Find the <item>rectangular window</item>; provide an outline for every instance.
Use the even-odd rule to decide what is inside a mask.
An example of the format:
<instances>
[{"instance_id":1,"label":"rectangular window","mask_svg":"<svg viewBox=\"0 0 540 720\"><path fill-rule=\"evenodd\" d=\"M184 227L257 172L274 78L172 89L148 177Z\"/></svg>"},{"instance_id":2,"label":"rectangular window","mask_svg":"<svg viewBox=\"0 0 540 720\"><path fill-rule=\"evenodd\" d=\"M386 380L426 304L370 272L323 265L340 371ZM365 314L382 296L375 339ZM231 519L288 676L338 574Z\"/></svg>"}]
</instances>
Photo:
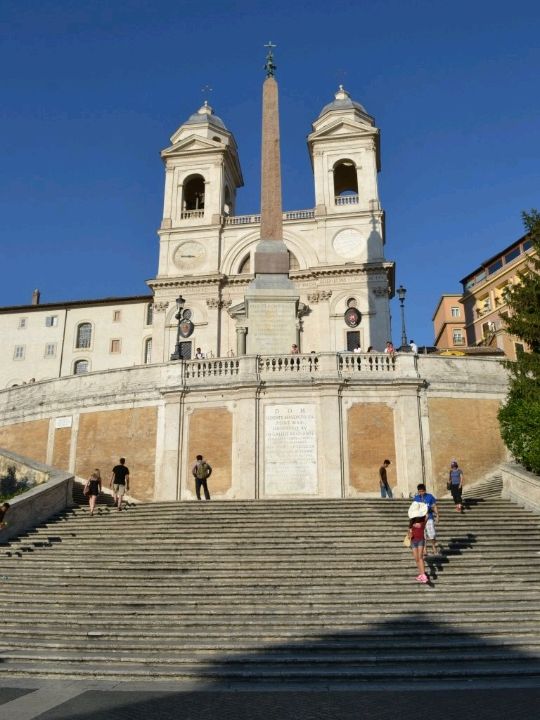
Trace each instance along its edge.
<instances>
[{"instance_id":1,"label":"rectangular window","mask_svg":"<svg viewBox=\"0 0 540 720\"><path fill-rule=\"evenodd\" d=\"M346 333L347 337L347 352L353 352L355 349L360 347L360 331L349 331Z\"/></svg>"},{"instance_id":2,"label":"rectangular window","mask_svg":"<svg viewBox=\"0 0 540 720\"><path fill-rule=\"evenodd\" d=\"M147 305L146 312L146 325L152 325L153 323L153 303L152 305L151 303Z\"/></svg>"},{"instance_id":3,"label":"rectangular window","mask_svg":"<svg viewBox=\"0 0 540 720\"><path fill-rule=\"evenodd\" d=\"M45 357L48 358L52 358L56 356L56 352L57 344L55 343L47 343L45 346Z\"/></svg>"},{"instance_id":4,"label":"rectangular window","mask_svg":"<svg viewBox=\"0 0 540 720\"><path fill-rule=\"evenodd\" d=\"M462 330L453 330L453 344L456 345L464 345L464 340Z\"/></svg>"},{"instance_id":5,"label":"rectangular window","mask_svg":"<svg viewBox=\"0 0 540 720\"><path fill-rule=\"evenodd\" d=\"M505 263L509 263L520 255L521 251L519 247L517 247L505 255Z\"/></svg>"},{"instance_id":6,"label":"rectangular window","mask_svg":"<svg viewBox=\"0 0 540 720\"><path fill-rule=\"evenodd\" d=\"M500 259L492 263L488 268L488 274L492 274L496 272L500 269L502 268L502 259Z\"/></svg>"},{"instance_id":7,"label":"rectangular window","mask_svg":"<svg viewBox=\"0 0 540 720\"><path fill-rule=\"evenodd\" d=\"M530 240L526 240L523 244L523 251L525 251L531 248L532 246L532 240L528 239Z\"/></svg>"},{"instance_id":8,"label":"rectangular window","mask_svg":"<svg viewBox=\"0 0 540 720\"><path fill-rule=\"evenodd\" d=\"M25 346L23 345L16 345L14 349L14 353L13 358L15 360L23 360L25 356Z\"/></svg>"},{"instance_id":9,"label":"rectangular window","mask_svg":"<svg viewBox=\"0 0 540 720\"><path fill-rule=\"evenodd\" d=\"M515 349L516 355L519 355L524 352L524 345L521 343L515 343Z\"/></svg>"},{"instance_id":10,"label":"rectangular window","mask_svg":"<svg viewBox=\"0 0 540 720\"><path fill-rule=\"evenodd\" d=\"M48 327L56 327L58 324L58 316L54 315L55 316L47 316L45 319L45 326Z\"/></svg>"},{"instance_id":11,"label":"rectangular window","mask_svg":"<svg viewBox=\"0 0 540 720\"><path fill-rule=\"evenodd\" d=\"M23 317L21 318L19 318L18 327L20 329L25 329L27 326L27 318Z\"/></svg>"},{"instance_id":12,"label":"rectangular window","mask_svg":"<svg viewBox=\"0 0 540 720\"><path fill-rule=\"evenodd\" d=\"M121 319L121 311L119 310L114 310L113 313L113 322L119 322Z\"/></svg>"},{"instance_id":13,"label":"rectangular window","mask_svg":"<svg viewBox=\"0 0 540 720\"><path fill-rule=\"evenodd\" d=\"M110 345L110 352L113 353L120 353L121 346L121 342L120 339L112 339Z\"/></svg>"},{"instance_id":14,"label":"rectangular window","mask_svg":"<svg viewBox=\"0 0 540 720\"><path fill-rule=\"evenodd\" d=\"M460 308L458 307L452 307L451 310L451 316L454 317L460 317Z\"/></svg>"}]
</instances>

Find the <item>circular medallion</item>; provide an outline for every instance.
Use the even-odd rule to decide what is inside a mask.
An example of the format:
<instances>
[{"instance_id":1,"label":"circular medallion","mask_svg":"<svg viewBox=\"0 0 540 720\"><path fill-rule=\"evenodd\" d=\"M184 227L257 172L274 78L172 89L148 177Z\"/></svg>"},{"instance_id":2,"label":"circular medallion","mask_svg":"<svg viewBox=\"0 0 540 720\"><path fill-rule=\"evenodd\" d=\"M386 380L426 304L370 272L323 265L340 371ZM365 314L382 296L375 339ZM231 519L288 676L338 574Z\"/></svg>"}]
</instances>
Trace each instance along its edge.
<instances>
[{"instance_id":1,"label":"circular medallion","mask_svg":"<svg viewBox=\"0 0 540 720\"><path fill-rule=\"evenodd\" d=\"M186 270L192 269L202 264L206 255L205 247L200 243L193 241L187 241L178 246L178 247L174 253L173 259L174 263L179 269Z\"/></svg>"},{"instance_id":2,"label":"circular medallion","mask_svg":"<svg viewBox=\"0 0 540 720\"><path fill-rule=\"evenodd\" d=\"M361 254L363 249L362 246L363 237L361 233L353 229L344 229L336 234L333 240L333 247L336 253L342 257L347 259L351 259L357 257Z\"/></svg>"},{"instance_id":3,"label":"circular medallion","mask_svg":"<svg viewBox=\"0 0 540 720\"><path fill-rule=\"evenodd\" d=\"M360 324L361 318L361 313L354 307L349 307L346 311L344 315L345 322L348 327L355 328Z\"/></svg>"}]
</instances>

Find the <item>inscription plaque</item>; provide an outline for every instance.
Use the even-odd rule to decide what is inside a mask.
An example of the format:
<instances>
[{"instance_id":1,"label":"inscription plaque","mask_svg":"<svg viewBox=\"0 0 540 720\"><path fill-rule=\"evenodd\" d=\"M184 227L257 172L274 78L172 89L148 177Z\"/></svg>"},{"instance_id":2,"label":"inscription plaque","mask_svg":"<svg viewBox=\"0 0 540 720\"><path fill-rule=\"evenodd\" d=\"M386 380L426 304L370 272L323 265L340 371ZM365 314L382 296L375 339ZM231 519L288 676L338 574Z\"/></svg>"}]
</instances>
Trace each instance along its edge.
<instances>
[{"instance_id":1,"label":"inscription plaque","mask_svg":"<svg viewBox=\"0 0 540 720\"><path fill-rule=\"evenodd\" d=\"M289 353L292 343L296 341L295 312L296 305L294 301L283 301L265 302L249 300L249 316L248 353L269 354Z\"/></svg>"},{"instance_id":2,"label":"inscription plaque","mask_svg":"<svg viewBox=\"0 0 540 720\"><path fill-rule=\"evenodd\" d=\"M318 490L317 475L317 442L316 409L314 404L282 404L265 406L264 431L264 457L265 461L264 480L265 494L278 496L303 494L316 495Z\"/></svg>"}]
</instances>

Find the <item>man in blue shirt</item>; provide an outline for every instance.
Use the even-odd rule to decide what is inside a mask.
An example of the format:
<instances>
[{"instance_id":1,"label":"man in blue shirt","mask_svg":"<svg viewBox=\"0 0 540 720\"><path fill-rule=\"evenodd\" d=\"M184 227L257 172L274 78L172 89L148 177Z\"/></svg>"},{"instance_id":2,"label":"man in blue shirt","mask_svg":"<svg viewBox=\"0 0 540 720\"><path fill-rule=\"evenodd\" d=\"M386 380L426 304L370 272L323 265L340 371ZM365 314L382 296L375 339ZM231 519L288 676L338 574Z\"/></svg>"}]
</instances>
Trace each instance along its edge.
<instances>
[{"instance_id":1,"label":"man in blue shirt","mask_svg":"<svg viewBox=\"0 0 540 720\"><path fill-rule=\"evenodd\" d=\"M437 498L430 493L427 493L424 483L417 486L417 494L413 497L414 501L421 502L428 505L428 511L427 520L425 528L426 541L429 540L431 544L432 554L439 554L439 548L436 542L436 534L435 523L438 523L439 519L439 511L437 505ZM427 541L424 550L424 556L427 556Z\"/></svg>"}]
</instances>

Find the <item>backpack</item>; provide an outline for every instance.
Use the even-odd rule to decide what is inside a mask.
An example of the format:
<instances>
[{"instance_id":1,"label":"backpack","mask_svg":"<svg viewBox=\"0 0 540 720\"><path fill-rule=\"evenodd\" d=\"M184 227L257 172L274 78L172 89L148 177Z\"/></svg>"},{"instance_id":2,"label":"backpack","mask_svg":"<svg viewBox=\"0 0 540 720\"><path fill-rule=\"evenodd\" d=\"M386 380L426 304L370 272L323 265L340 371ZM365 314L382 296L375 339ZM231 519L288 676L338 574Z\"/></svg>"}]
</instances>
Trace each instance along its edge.
<instances>
[{"instance_id":1,"label":"backpack","mask_svg":"<svg viewBox=\"0 0 540 720\"><path fill-rule=\"evenodd\" d=\"M202 480L202 479L206 479L208 473L207 472L208 467L206 462L204 460L199 467L199 465L196 466L195 473L196 478Z\"/></svg>"}]
</instances>

